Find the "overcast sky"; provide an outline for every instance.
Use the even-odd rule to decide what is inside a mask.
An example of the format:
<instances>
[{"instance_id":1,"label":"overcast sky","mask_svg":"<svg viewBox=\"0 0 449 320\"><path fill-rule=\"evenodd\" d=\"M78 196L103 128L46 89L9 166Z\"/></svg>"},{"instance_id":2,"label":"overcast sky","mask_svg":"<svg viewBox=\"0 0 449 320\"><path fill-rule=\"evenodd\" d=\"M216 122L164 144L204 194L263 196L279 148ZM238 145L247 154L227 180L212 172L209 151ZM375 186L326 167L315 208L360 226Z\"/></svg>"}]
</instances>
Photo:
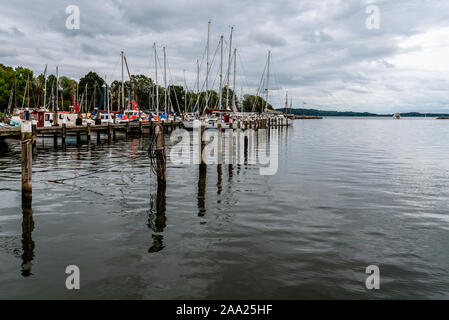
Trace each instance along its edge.
<instances>
[{"instance_id":1,"label":"overcast sky","mask_svg":"<svg viewBox=\"0 0 449 320\"><path fill-rule=\"evenodd\" d=\"M214 1L198 0L103 0L59 1L0 0L0 64L29 67L37 73L42 73L46 63L53 74L57 64L61 74L77 79L92 69L109 80L120 78L120 51L124 49L132 74L142 73L154 78L153 42L157 43L159 58L162 64L162 46L166 47L169 69L168 80L183 85L185 69L188 88L194 88L196 80L196 59L203 61L201 79L204 80L205 70L204 53L207 37L207 21L211 19L211 61L221 34L225 36L227 50L230 27L235 26L234 44L237 49L237 92L256 93L266 61L268 49L272 51L270 103L282 107L286 89L293 100L294 106L323 109L386 112L422 111L449 112L449 0L393 0L383 1L353 0L273 0L269 1L229 0ZM66 29L66 8L70 5L77 5L80 10L80 30ZM375 4L380 10L379 30L365 27L369 15L365 8ZM218 90L217 72L220 59L216 56L209 85Z\"/></svg>"}]
</instances>

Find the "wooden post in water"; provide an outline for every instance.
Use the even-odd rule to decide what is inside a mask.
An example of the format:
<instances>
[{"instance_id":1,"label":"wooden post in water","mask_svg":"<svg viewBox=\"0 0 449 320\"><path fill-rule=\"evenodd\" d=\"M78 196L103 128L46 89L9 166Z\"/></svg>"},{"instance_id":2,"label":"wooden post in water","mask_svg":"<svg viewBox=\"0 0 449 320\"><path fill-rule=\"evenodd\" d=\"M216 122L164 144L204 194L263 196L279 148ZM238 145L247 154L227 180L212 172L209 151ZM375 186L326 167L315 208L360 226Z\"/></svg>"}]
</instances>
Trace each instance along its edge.
<instances>
[{"instance_id":1,"label":"wooden post in water","mask_svg":"<svg viewBox=\"0 0 449 320\"><path fill-rule=\"evenodd\" d=\"M22 154L21 158L22 172L22 201L31 202L32 196L32 127L30 119L29 110L24 111L24 120L21 127L21 138Z\"/></svg>"},{"instance_id":2,"label":"wooden post in water","mask_svg":"<svg viewBox=\"0 0 449 320\"><path fill-rule=\"evenodd\" d=\"M206 211L205 204L206 180L207 169L207 165L203 156L203 153L205 148L206 142L204 141L205 123L204 119L201 119L199 131L200 147L200 162L199 167L198 190L197 200L198 208L198 216L203 217Z\"/></svg>"},{"instance_id":3,"label":"wooden post in water","mask_svg":"<svg viewBox=\"0 0 449 320\"><path fill-rule=\"evenodd\" d=\"M65 146L66 142L66 123L63 123L62 126L62 145Z\"/></svg>"},{"instance_id":4,"label":"wooden post in water","mask_svg":"<svg viewBox=\"0 0 449 320\"><path fill-rule=\"evenodd\" d=\"M112 138L112 126L110 122L108 122L107 134L108 136L108 142L111 142Z\"/></svg>"},{"instance_id":5,"label":"wooden post in water","mask_svg":"<svg viewBox=\"0 0 449 320\"><path fill-rule=\"evenodd\" d=\"M130 122L128 122L130 121L126 122L126 127L125 131L126 135L126 139L128 139L129 134L130 130Z\"/></svg>"},{"instance_id":6,"label":"wooden post in water","mask_svg":"<svg viewBox=\"0 0 449 320\"><path fill-rule=\"evenodd\" d=\"M33 154L36 155L37 153L37 126L36 124L32 124L32 144Z\"/></svg>"},{"instance_id":7,"label":"wooden post in water","mask_svg":"<svg viewBox=\"0 0 449 320\"><path fill-rule=\"evenodd\" d=\"M162 125L158 123L155 128L156 142L156 148L155 152L156 158L156 170L157 176L158 186L166 186L166 166L165 147L165 143L163 130Z\"/></svg>"},{"instance_id":8,"label":"wooden post in water","mask_svg":"<svg viewBox=\"0 0 449 320\"><path fill-rule=\"evenodd\" d=\"M200 126L199 130L200 130L199 138L200 140L200 161L201 165L206 165L205 161L204 160L203 154L205 147L206 143L204 140L205 124L205 120L203 119L201 119Z\"/></svg>"},{"instance_id":9,"label":"wooden post in water","mask_svg":"<svg viewBox=\"0 0 449 320\"><path fill-rule=\"evenodd\" d=\"M89 123L87 123L87 137L88 143L91 139L91 124Z\"/></svg>"}]
</instances>

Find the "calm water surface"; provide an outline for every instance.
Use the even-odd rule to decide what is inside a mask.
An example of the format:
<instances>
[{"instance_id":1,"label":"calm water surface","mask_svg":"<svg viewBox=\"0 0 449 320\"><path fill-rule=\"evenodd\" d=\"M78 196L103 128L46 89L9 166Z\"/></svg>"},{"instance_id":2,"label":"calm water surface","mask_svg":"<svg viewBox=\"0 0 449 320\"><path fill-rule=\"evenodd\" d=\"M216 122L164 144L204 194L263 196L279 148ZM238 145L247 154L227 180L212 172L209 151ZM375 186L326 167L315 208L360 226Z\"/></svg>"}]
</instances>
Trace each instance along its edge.
<instances>
[{"instance_id":1,"label":"calm water surface","mask_svg":"<svg viewBox=\"0 0 449 320\"><path fill-rule=\"evenodd\" d=\"M449 122L433 120L347 119L325 119L314 121L297 120L292 128L282 130L279 148L279 170L275 176L260 176L258 165L208 165L206 174L200 175L197 165L167 165L168 183L165 192L158 189L149 167L147 137L97 144L76 146L74 141L65 149L52 147L52 139L39 142L39 152L33 163L33 206L22 211L20 188L20 147L17 141L0 141L0 298L122 299L194 299L407 298L449 298ZM76 264L81 269L81 291L65 290L65 267ZM369 292L365 287L365 267L378 264L381 274L381 290Z\"/></svg>"}]
</instances>

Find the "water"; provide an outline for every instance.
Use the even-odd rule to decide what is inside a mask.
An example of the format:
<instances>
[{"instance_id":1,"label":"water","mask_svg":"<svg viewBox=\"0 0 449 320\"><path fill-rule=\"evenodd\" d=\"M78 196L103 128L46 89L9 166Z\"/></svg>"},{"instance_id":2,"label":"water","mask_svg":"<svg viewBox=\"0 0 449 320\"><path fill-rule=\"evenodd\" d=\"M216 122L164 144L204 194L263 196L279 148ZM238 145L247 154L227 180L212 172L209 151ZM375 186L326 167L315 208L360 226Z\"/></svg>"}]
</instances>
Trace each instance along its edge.
<instances>
[{"instance_id":1,"label":"water","mask_svg":"<svg viewBox=\"0 0 449 320\"><path fill-rule=\"evenodd\" d=\"M53 148L51 139L39 144L39 152L33 164L33 205L22 212L20 189L20 148L17 141L0 142L0 298L117 299L251 299L366 298L449 298L449 122L434 120L340 119L296 120L293 128L282 130L279 148L279 170L275 176L260 176L258 165L208 165L206 175L199 173L198 166L168 164L166 190L158 190L147 159L148 138L136 138L109 143L85 145L69 144L65 150ZM81 291L68 291L65 287L67 265L78 265L81 272ZM370 291L365 288L365 268L370 265L380 266L381 290Z\"/></svg>"}]
</instances>

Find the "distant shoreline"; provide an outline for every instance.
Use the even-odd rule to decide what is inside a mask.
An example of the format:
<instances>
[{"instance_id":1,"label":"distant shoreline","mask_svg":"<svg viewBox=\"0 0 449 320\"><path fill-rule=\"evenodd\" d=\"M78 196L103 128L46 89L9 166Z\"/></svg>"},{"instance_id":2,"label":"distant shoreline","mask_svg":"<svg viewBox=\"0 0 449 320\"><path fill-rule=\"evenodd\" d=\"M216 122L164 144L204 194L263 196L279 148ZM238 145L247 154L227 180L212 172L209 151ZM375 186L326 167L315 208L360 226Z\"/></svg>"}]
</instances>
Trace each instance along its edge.
<instances>
[{"instance_id":1,"label":"distant shoreline","mask_svg":"<svg viewBox=\"0 0 449 320\"><path fill-rule=\"evenodd\" d=\"M292 109L291 113L295 115L304 116L310 116L333 117L393 117L394 114L380 114L365 112L340 111L330 111L311 109ZM399 113L401 117L432 117L430 118L439 117L449 117L449 113L430 113L410 112L405 113ZM277 111L284 111L284 108L278 108Z\"/></svg>"}]
</instances>

